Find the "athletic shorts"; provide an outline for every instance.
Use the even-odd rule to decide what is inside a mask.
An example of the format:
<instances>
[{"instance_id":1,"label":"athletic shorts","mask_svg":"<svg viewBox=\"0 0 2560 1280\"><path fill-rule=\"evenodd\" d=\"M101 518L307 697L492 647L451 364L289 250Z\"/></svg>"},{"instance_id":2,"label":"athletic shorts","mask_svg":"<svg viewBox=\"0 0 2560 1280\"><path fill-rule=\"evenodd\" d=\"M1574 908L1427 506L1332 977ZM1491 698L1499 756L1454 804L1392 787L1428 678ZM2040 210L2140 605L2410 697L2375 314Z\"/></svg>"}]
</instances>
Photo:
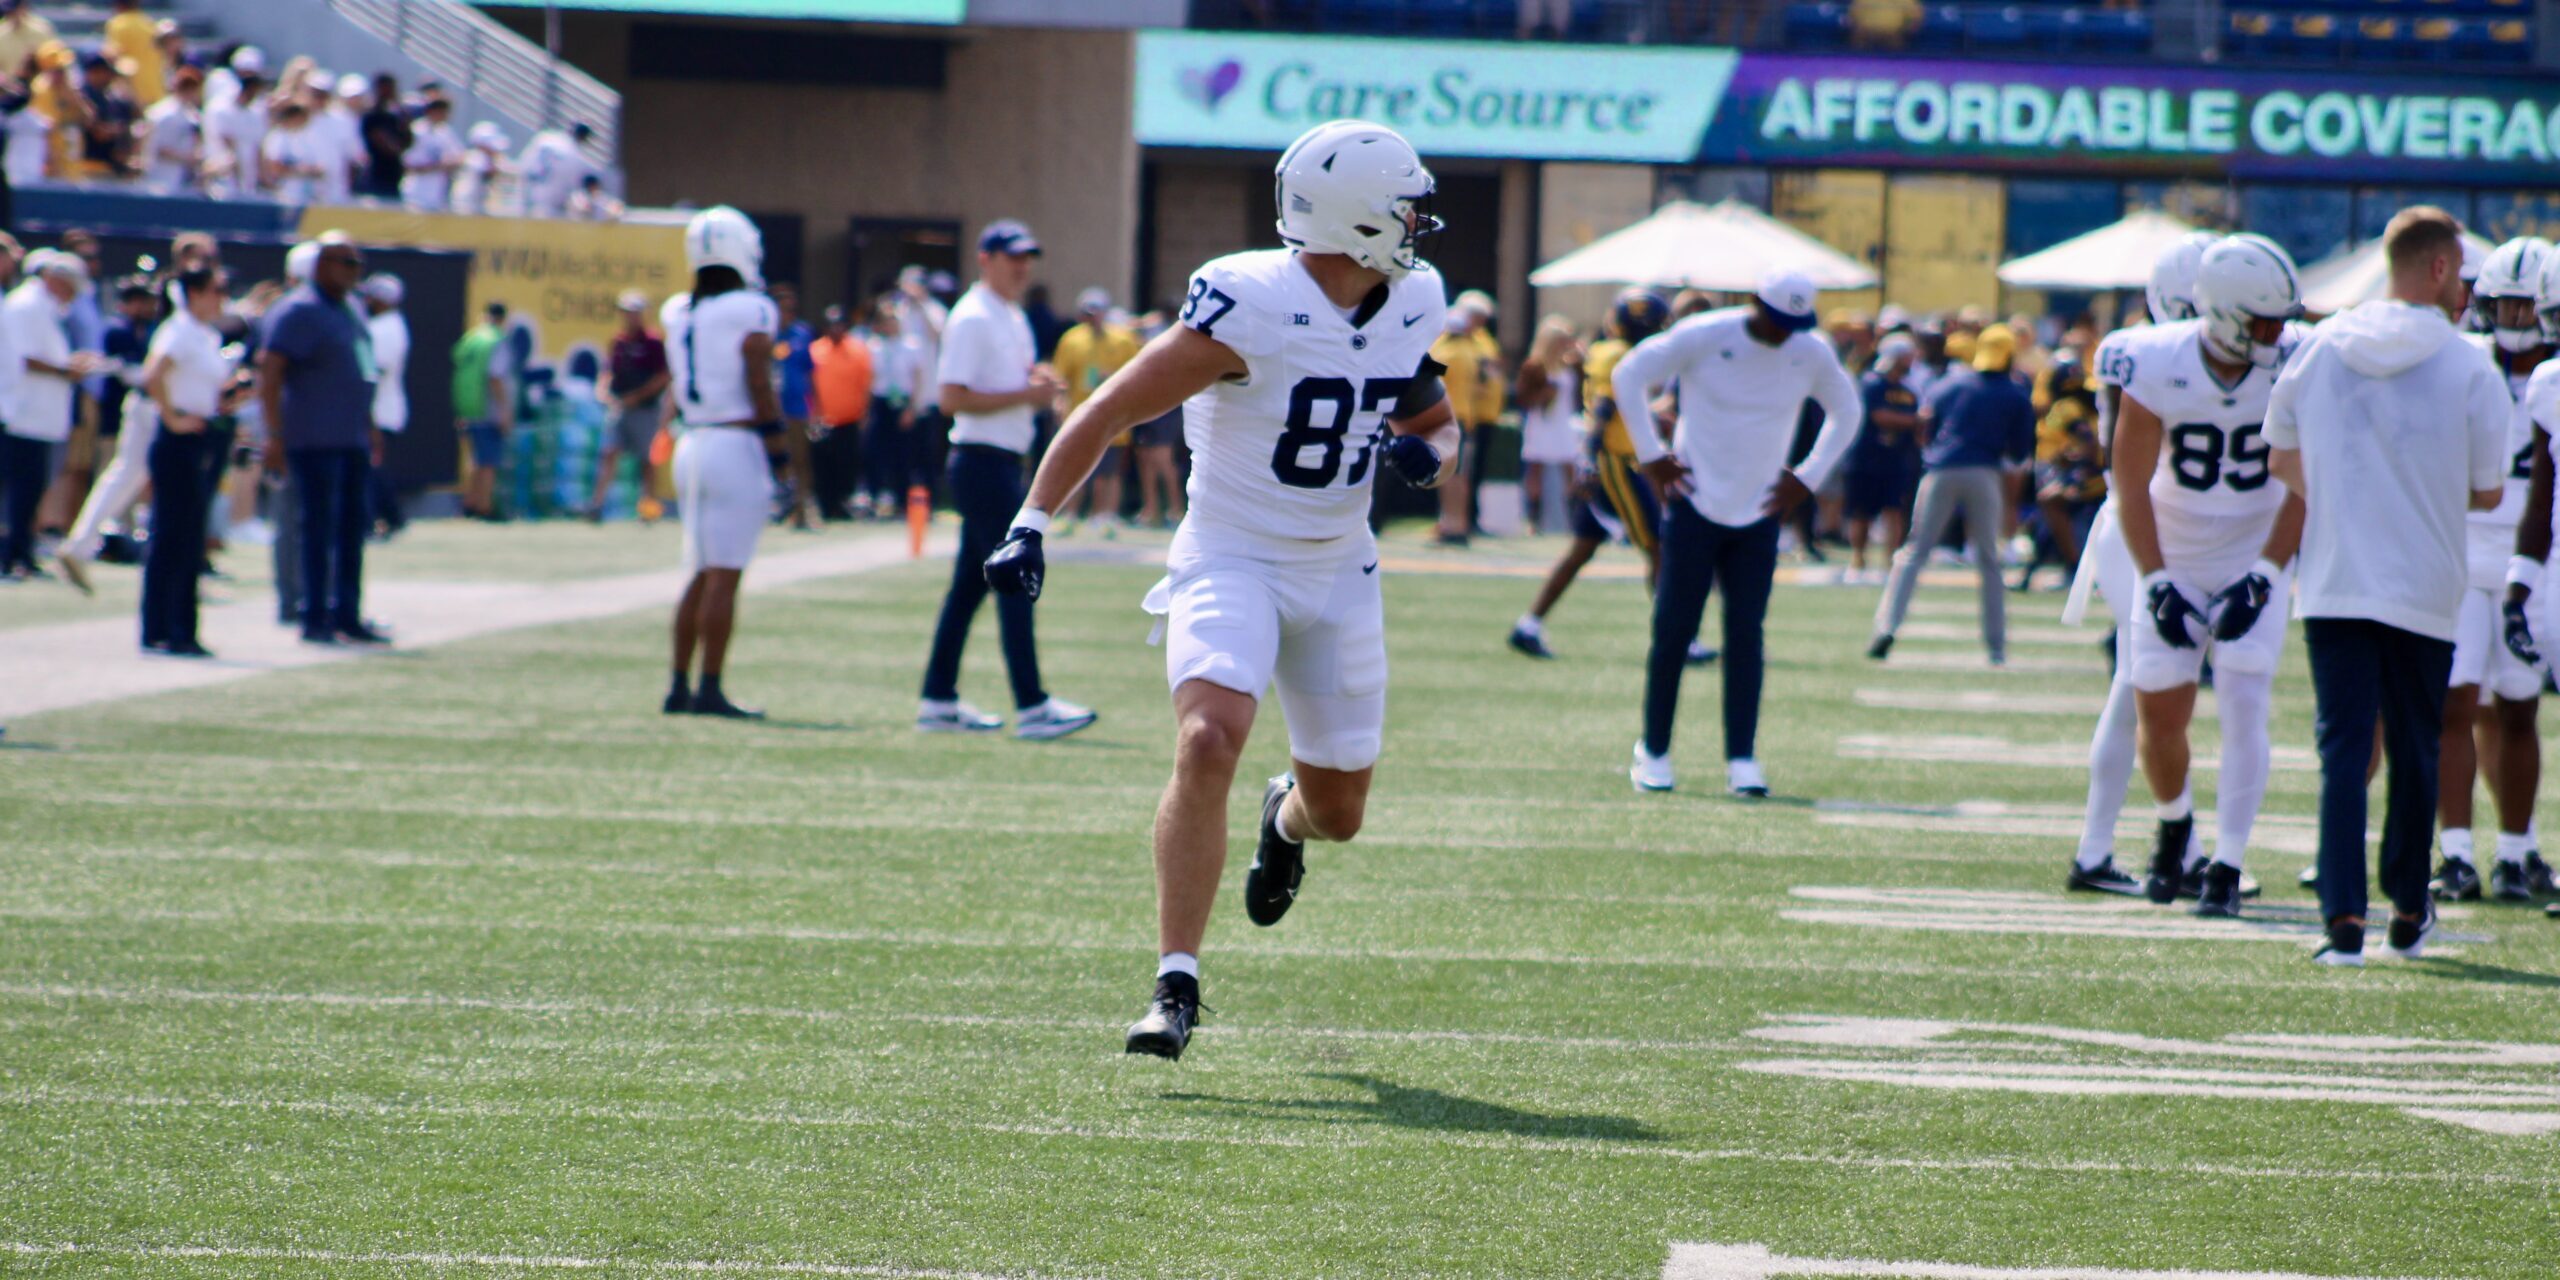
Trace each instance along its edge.
<instances>
[{"instance_id":1,"label":"athletic shorts","mask_svg":"<svg viewBox=\"0 0 2560 1280\"><path fill-rule=\"evenodd\" d=\"M1889 511L1910 512L1917 484L1911 473L1898 466L1886 468L1847 470L1844 475L1844 512L1849 519L1871 520Z\"/></svg>"},{"instance_id":2,"label":"athletic shorts","mask_svg":"<svg viewBox=\"0 0 2560 1280\"><path fill-rule=\"evenodd\" d=\"M660 410L655 402L615 414L608 443L620 452L646 460L659 428Z\"/></svg>"},{"instance_id":3,"label":"athletic shorts","mask_svg":"<svg viewBox=\"0 0 2560 1280\"><path fill-rule=\"evenodd\" d=\"M2197 682L2208 655L2219 672L2272 677L2280 657L2290 609L2290 577L2281 577L2272 584L2273 595L2252 629L2236 640L2220 643L2205 635L2193 647L2177 648L2162 638L2148 613L2147 601L2108 601L2133 619L2132 683L2140 691L2157 692ZM2238 516L2203 516L2158 509L2158 528L2165 565L2172 581L2198 610L2206 610L2212 596L2248 574L2261 555L2275 518L2275 512ZM2140 594L2139 577L2127 595Z\"/></svg>"},{"instance_id":4,"label":"athletic shorts","mask_svg":"<svg viewBox=\"0 0 2560 1280\"><path fill-rule=\"evenodd\" d=\"M673 467L684 541L684 566L689 573L710 569L743 569L751 562L766 520L772 481L762 439L751 429L735 427L687 427L677 439Z\"/></svg>"},{"instance_id":5,"label":"athletic shorts","mask_svg":"<svg viewBox=\"0 0 2560 1280\"><path fill-rule=\"evenodd\" d=\"M1129 434L1133 445L1138 448L1171 447L1181 443L1183 428L1183 410L1178 407L1172 411L1134 427Z\"/></svg>"},{"instance_id":6,"label":"athletic shorts","mask_svg":"<svg viewBox=\"0 0 2560 1280\"><path fill-rule=\"evenodd\" d=\"M1659 504L1649 481L1633 465L1631 459L1602 452L1595 464L1595 494L1574 508L1571 531L1576 539L1598 542L1623 541L1650 553L1657 544L1661 517Z\"/></svg>"},{"instance_id":7,"label":"athletic shorts","mask_svg":"<svg viewBox=\"0 0 2560 1280\"><path fill-rule=\"evenodd\" d=\"M2525 701L2539 696L2542 686L2541 671L2518 660L2504 643L2504 618L2501 606L2505 590L2502 584L2495 592L2476 588L2465 591L2458 613L2451 686L2479 685L2484 703L2492 696L2509 701Z\"/></svg>"},{"instance_id":8,"label":"athletic shorts","mask_svg":"<svg viewBox=\"0 0 2560 1280\"><path fill-rule=\"evenodd\" d=\"M1149 594L1143 607L1160 618L1171 689L1197 679L1257 698L1276 684L1294 760L1312 767L1349 771L1371 767L1381 753L1388 669L1376 547L1368 532L1320 542L1277 539L1202 522L1193 516L1178 528L1167 558L1167 575Z\"/></svg>"},{"instance_id":9,"label":"athletic shorts","mask_svg":"<svg viewBox=\"0 0 2560 1280\"><path fill-rule=\"evenodd\" d=\"M495 421L480 421L469 424L466 432L473 466L494 468L503 464L504 437Z\"/></svg>"}]
</instances>

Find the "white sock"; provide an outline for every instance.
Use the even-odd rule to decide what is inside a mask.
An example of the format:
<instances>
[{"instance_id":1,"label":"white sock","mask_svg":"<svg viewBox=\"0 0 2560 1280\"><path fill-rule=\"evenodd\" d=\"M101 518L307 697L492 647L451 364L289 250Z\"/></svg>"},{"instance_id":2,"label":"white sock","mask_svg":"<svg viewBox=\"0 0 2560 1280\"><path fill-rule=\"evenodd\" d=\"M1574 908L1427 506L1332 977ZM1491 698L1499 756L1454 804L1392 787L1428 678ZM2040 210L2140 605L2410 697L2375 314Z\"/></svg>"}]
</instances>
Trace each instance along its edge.
<instances>
[{"instance_id":1,"label":"white sock","mask_svg":"<svg viewBox=\"0 0 2560 1280\"><path fill-rule=\"evenodd\" d=\"M2217 829L2214 860L2239 869L2264 797L2271 769L2272 675L2224 671L2218 673L2216 694L2221 728L2220 770L2217 785Z\"/></svg>"},{"instance_id":2,"label":"white sock","mask_svg":"<svg viewBox=\"0 0 2560 1280\"><path fill-rule=\"evenodd\" d=\"M2496 856L2500 862L2520 866L2524 863L2527 853L2532 850L2531 835L2522 833L2509 833L2501 831L2496 838Z\"/></svg>"},{"instance_id":3,"label":"white sock","mask_svg":"<svg viewBox=\"0 0 2560 1280\"><path fill-rule=\"evenodd\" d=\"M2192 790L2191 786L2184 788L2174 800L2155 803L2155 814L2161 822L2173 822L2193 818Z\"/></svg>"},{"instance_id":4,"label":"white sock","mask_svg":"<svg viewBox=\"0 0 2560 1280\"><path fill-rule=\"evenodd\" d=\"M2440 832L2438 841L2440 850L2445 858L2469 864L2473 861L2474 853L2473 832L2468 828L2446 828ZM2501 832L2500 843L2502 856L2506 837Z\"/></svg>"},{"instance_id":5,"label":"white sock","mask_svg":"<svg viewBox=\"0 0 2560 1280\"><path fill-rule=\"evenodd\" d=\"M1285 797L1279 810L1274 816L1274 827L1281 839L1290 843L1303 843L1302 838L1292 833L1287 824Z\"/></svg>"},{"instance_id":6,"label":"white sock","mask_svg":"<svg viewBox=\"0 0 2560 1280\"><path fill-rule=\"evenodd\" d=\"M1516 630L1535 636L1542 635L1543 629L1542 619L1534 615L1524 614L1516 624Z\"/></svg>"},{"instance_id":7,"label":"white sock","mask_svg":"<svg viewBox=\"0 0 2560 1280\"><path fill-rule=\"evenodd\" d=\"M1161 954L1157 976L1160 978L1168 974L1178 973L1190 976L1196 981L1199 974L1199 964L1195 954L1183 952Z\"/></svg>"},{"instance_id":8,"label":"white sock","mask_svg":"<svg viewBox=\"0 0 2560 1280\"><path fill-rule=\"evenodd\" d=\"M2090 751L2090 777L2082 836L2076 862L2083 869L2094 869L2111 855L2117 821L2127 798L2130 781L2137 762L2137 719L2135 693L2129 677L2131 642L2129 633L2119 630L2119 643L2123 656L2118 678L2111 683L2106 702L2093 734Z\"/></svg>"}]
</instances>

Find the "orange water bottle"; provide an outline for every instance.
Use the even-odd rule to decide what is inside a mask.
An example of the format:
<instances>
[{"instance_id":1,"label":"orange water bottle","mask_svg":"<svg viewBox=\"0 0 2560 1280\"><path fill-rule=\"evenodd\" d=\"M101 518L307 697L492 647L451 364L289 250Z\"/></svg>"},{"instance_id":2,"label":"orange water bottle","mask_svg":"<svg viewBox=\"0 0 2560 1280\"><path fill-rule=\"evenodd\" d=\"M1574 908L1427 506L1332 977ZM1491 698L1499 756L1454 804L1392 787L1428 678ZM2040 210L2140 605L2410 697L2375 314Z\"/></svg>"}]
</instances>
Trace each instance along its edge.
<instances>
[{"instance_id":1,"label":"orange water bottle","mask_svg":"<svg viewBox=\"0 0 2560 1280\"><path fill-rule=\"evenodd\" d=\"M906 520L909 538L911 558L921 558L931 515L931 495L927 485L915 484L908 490L906 502Z\"/></svg>"}]
</instances>

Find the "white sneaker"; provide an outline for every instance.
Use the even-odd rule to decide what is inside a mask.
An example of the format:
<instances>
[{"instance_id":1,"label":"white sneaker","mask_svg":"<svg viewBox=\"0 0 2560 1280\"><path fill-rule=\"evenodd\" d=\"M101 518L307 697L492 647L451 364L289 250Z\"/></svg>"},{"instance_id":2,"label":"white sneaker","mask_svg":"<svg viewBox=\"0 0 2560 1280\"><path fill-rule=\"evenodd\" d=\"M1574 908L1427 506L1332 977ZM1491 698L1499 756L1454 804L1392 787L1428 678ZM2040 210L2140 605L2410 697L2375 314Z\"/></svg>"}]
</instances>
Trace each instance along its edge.
<instances>
[{"instance_id":1,"label":"white sneaker","mask_svg":"<svg viewBox=\"0 0 2560 1280\"><path fill-rule=\"evenodd\" d=\"M1634 747L1629 776L1638 791L1668 792L1674 789L1675 782L1672 763L1668 756L1654 756L1648 753L1640 740Z\"/></svg>"},{"instance_id":2,"label":"white sneaker","mask_svg":"<svg viewBox=\"0 0 2560 1280\"><path fill-rule=\"evenodd\" d=\"M1765 798L1769 793L1768 785L1764 774L1754 759L1742 758L1728 761L1728 788L1731 793L1738 796L1753 798Z\"/></svg>"},{"instance_id":3,"label":"white sneaker","mask_svg":"<svg viewBox=\"0 0 2560 1280\"><path fill-rule=\"evenodd\" d=\"M975 733L992 732L1002 728L1001 718L986 713L965 702L956 700L948 701L922 700L915 727L922 732L956 732Z\"/></svg>"},{"instance_id":4,"label":"white sneaker","mask_svg":"<svg viewBox=\"0 0 2560 1280\"><path fill-rule=\"evenodd\" d=\"M1064 737L1094 723L1098 714L1093 710L1052 696L1039 705L1017 711L1016 736L1027 740L1048 740Z\"/></svg>"}]
</instances>

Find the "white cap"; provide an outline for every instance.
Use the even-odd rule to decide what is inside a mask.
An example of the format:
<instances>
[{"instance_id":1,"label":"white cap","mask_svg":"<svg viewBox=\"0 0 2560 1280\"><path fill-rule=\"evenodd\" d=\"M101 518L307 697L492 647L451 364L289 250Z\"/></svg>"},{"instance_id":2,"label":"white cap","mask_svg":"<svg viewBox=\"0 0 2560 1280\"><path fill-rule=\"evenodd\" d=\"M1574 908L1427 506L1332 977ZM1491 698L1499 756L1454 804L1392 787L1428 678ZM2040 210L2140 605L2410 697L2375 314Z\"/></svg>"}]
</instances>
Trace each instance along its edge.
<instances>
[{"instance_id":1,"label":"white cap","mask_svg":"<svg viewBox=\"0 0 2560 1280\"><path fill-rule=\"evenodd\" d=\"M2466 282L2476 282L2485 265L2487 254L2474 239L2466 235L2459 238L2462 252L2459 277Z\"/></svg>"},{"instance_id":2,"label":"white cap","mask_svg":"<svg viewBox=\"0 0 2560 1280\"><path fill-rule=\"evenodd\" d=\"M30 274L63 276L77 280L86 280L88 273L85 262L77 255L57 249L40 249L27 257L25 268Z\"/></svg>"},{"instance_id":3,"label":"white cap","mask_svg":"<svg viewBox=\"0 0 2560 1280\"><path fill-rule=\"evenodd\" d=\"M227 65L236 73L246 75L263 75L267 68L263 52L255 45L243 45L234 51Z\"/></svg>"},{"instance_id":4,"label":"white cap","mask_svg":"<svg viewBox=\"0 0 2560 1280\"><path fill-rule=\"evenodd\" d=\"M1471 289L1461 292L1451 305L1454 309L1471 312L1489 319L1497 313L1493 298L1483 290Z\"/></svg>"},{"instance_id":5,"label":"white cap","mask_svg":"<svg viewBox=\"0 0 2560 1280\"><path fill-rule=\"evenodd\" d=\"M1906 334L1897 332L1889 334L1879 342L1876 351L1880 359L1889 360L1905 355L1917 355L1917 343Z\"/></svg>"},{"instance_id":6,"label":"white cap","mask_svg":"<svg viewBox=\"0 0 2560 1280\"><path fill-rule=\"evenodd\" d=\"M334 94L335 82L331 74L322 68L312 67L305 76L305 84L324 94Z\"/></svg>"},{"instance_id":7,"label":"white cap","mask_svg":"<svg viewBox=\"0 0 2560 1280\"><path fill-rule=\"evenodd\" d=\"M510 143L507 133L494 122L484 121L472 126L467 135L467 142L474 147L493 147L504 150Z\"/></svg>"},{"instance_id":8,"label":"white cap","mask_svg":"<svg viewBox=\"0 0 2560 1280\"><path fill-rule=\"evenodd\" d=\"M1811 328L1817 319L1817 293L1810 279L1802 272L1789 269L1777 269L1763 275L1754 295L1772 311L1801 328Z\"/></svg>"},{"instance_id":9,"label":"white cap","mask_svg":"<svg viewBox=\"0 0 2560 1280\"><path fill-rule=\"evenodd\" d=\"M1111 296L1108 291L1098 286L1085 288L1078 296L1076 305L1078 313L1108 312L1112 304Z\"/></svg>"},{"instance_id":10,"label":"white cap","mask_svg":"<svg viewBox=\"0 0 2560 1280\"><path fill-rule=\"evenodd\" d=\"M366 78L354 73L348 73L337 80L335 88L336 95L342 98L359 98L367 96L370 90Z\"/></svg>"},{"instance_id":11,"label":"white cap","mask_svg":"<svg viewBox=\"0 0 2560 1280\"><path fill-rule=\"evenodd\" d=\"M398 306L404 299L405 289L402 280L395 275L385 273L370 277L363 286L363 292L368 298L386 305Z\"/></svg>"},{"instance_id":12,"label":"white cap","mask_svg":"<svg viewBox=\"0 0 2560 1280\"><path fill-rule=\"evenodd\" d=\"M285 258L284 271L288 280L298 283L306 283L311 280L320 252L320 245L315 241L303 241L290 249Z\"/></svg>"}]
</instances>

